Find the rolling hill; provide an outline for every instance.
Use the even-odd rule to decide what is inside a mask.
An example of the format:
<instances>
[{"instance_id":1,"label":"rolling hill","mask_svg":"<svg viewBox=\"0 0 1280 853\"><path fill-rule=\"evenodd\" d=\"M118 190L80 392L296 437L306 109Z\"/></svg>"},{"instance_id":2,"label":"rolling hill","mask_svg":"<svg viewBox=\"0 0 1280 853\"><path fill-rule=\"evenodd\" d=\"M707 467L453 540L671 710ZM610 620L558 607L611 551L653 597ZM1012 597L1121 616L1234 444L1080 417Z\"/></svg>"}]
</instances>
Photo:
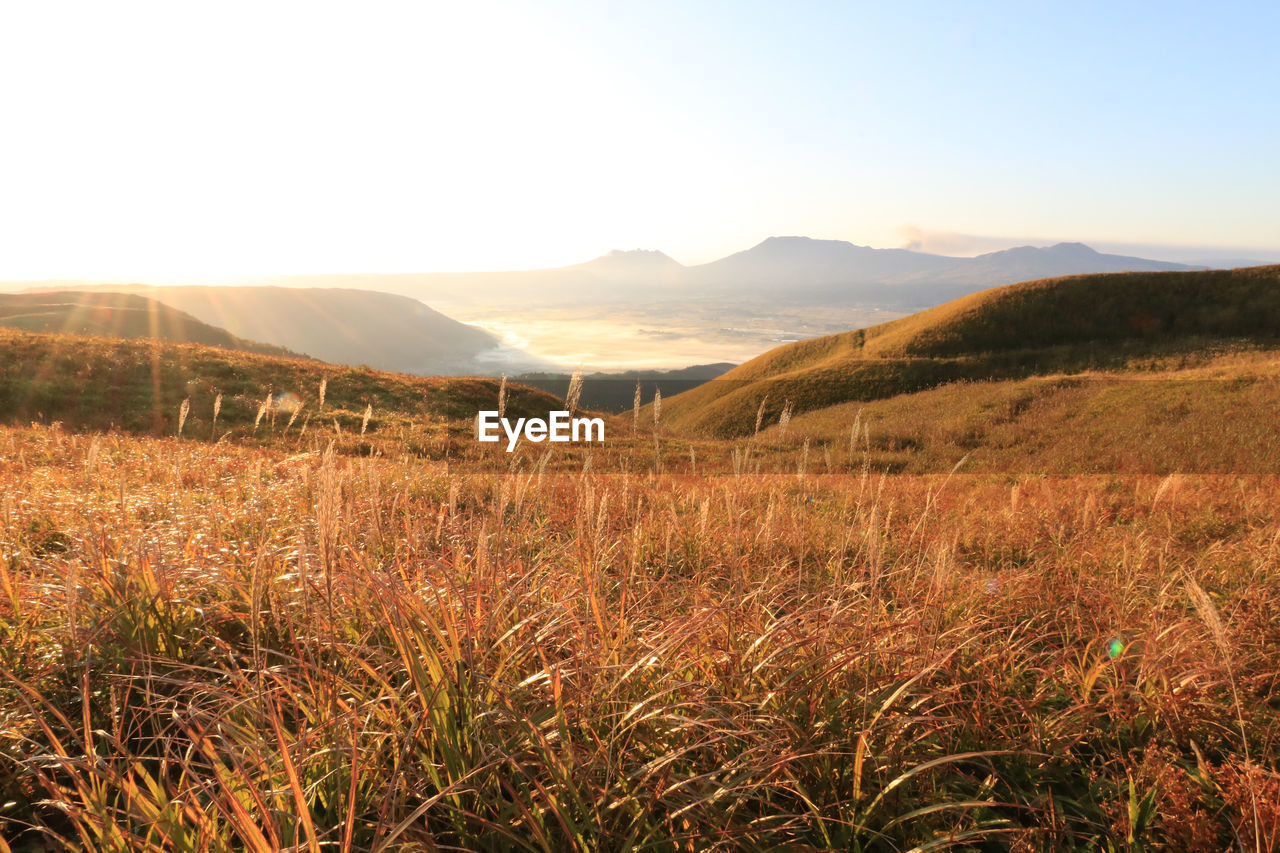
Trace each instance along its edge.
<instances>
[{"instance_id":1,"label":"rolling hill","mask_svg":"<svg viewBox=\"0 0 1280 853\"><path fill-rule=\"evenodd\" d=\"M875 400L964 380L1009 379L1094 369L1126 369L1143 360L1231 347L1280 346L1280 265L1224 271L1183 271L1089 275L1033 281L980 292L914 315L869 328L780 346L713 381L663 402L663 423L671 428L704 435L731 436L751 434L762 406L765 424L776 420L787 402L799 413L854 400Z\"/></svg>"},{"instance_id":2,"label":"rolling hill","mask_svg":"<svg viewBox=\"0 0 1280 853\"><path fill-rule=\"evenodd\" d=\"M188 435L211 436L215 401L221 395L217 432L248 429L256 420L258 411L269 398L268 414L307 417L323 412L324 424L334 420L357 430L367 405L379 420L393 411L399 420L417 424L433 418L454 421L474 418L477 408L494 408L499 394L497 380L470 378L424 378L329 364L301 358L285 358L192 344L59 334L46 334L0 329L0 421L20 424L35 420L58 421L76 430L122 429L129 432L173 434L182 402L189 399ZM513 384L508 386L508 410L514 417L541 414L560 407L560 400L544 392ZM322 410L318 396L322 379L327 385Z\"/></svg>"},{"instance_id":3,"label":"rolling hill","mask_svg":"<svg viewBox=\"0 0 1280 853\"><path fill-rule=\"evenodd\" d=\"M867 402L849 402L797 415L784 431L778 423L764 428L755 442L773 456L790 446L793 458L809 443L817 472L829 461L838 470L868 469L896 473L945 473L959 466L966 473L999 472L1011 475L1144 474L1280 474L1280 453L1274 425L1280 421L1280 351L1205 353L1199 366L1136 372L1090 372L1006 380L953 383L928 390Z\"/></svg>"},{"instance_id":4,"label":"rolling hill","mask_svg":"<svg viewBox=\"0 0 1280 853\"><path fill-rule=\"evenodd\" d=\"M44 293L0 294L0 326L32 332L49 332L133 339L146 338L179 343L191 343L269 355L296 357L300 354L286 348L239 337L173 307L140 295L106 292L56 291Z\"/></svg>"},{"instance_id":5,"label":"rolling hill","mask_svg":"<svg viewBox=\"0 0 1280 853\"><path fill-rule=\"evenodd\" d=\"M185 286L103 285L103 289L141 294L236 335L305 353L334 364L365 365L382 370L423 375L472 375L493 372L493 366L484 359L497 355L501 343L496 335L450 318L413 298L394 294L346 288L291 288L271 286Z\"/></svg>"}]
</instances>

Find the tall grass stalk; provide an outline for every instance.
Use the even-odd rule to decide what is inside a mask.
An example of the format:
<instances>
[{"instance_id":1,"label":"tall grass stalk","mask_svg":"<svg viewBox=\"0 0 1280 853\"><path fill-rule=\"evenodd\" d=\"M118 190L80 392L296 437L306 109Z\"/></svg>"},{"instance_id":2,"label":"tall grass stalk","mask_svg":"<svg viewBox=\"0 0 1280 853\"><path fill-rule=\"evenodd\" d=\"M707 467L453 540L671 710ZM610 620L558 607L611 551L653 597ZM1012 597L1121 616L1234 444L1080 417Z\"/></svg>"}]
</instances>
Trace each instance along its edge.
<instances>
[{"instance_id":1,"label":"tall grass stalk","mask_svg":"<svg viewBox=\"0 0 1280 853\"><path fill-rule=\"evenodd\" d=\"M780 437L785 437L787 433L793 414L793 408L791 400L785 400L784 405L779 418L779 433Z\"/></svg>"},{"instance_id":2,"label":"tall grass stalk","mask_svg":"<svg viewBox=\"0 0 1280 853\"><path fill-rule=\"evenodd\" d=\"M642 392L641 381L637 378L633 399L633 417L632 430L633 434L638 432L638 427L640 416L640 411L642 403Z\"/></svg>"},{"instance_id":3,"label":"tall grass stalk","mask_svg":"<svg viewBox=\"0 0 1280 853\"><path fill-rule=\"evenodd\" d=\"M565 408L570 412L571 416L576 412L579 405L583 386L583 375L581 369L574 371L571 376L564 403Z\"/></svg>"},{"instance_id":4,"label":"tall grass stalk","mask_svg":"<svg viewBox=\"0 0 1280 853\"><path fill-rule=\"evenodd\" d=\"M286 425L286 431L292 427L299 414L300 414L305 406L305 401L299 401L296 406L294 406L289 419Z\"/></svg>"},{"instance_id":5,"label":"tall grass stalk","mask_svg":"<svg viewBox=\"0 0 1280 853\"><path fill-rule=\"evenodd\" d=\"M271 407L273 402L273 396L269 391L265 398L259 405L255 418L253 430L256 433L263 418Z\"/></svg>"},{"instance_id":6,"label":"tall grass stalk","mask_svg":"<svg viewBox=\"0 0 1280 853\"><path fill-rule=\"evenodd\" d=\"M1216 606L1209 595L1189 573L1183 578L1188 595L1201 619L1208 629L1211 637L1222 658L1227 670L1228 679L1236 714L1236 720L1241 740L1241 746L1246 765L1251 764L1250 748L1243 708L1240 698L1233 664L1231 646L1226 629ZM1256 853L1262 853L1263 832L1257 796L1252 784L1252 776L1248 779Z\"/></svg>"}]
</instances>

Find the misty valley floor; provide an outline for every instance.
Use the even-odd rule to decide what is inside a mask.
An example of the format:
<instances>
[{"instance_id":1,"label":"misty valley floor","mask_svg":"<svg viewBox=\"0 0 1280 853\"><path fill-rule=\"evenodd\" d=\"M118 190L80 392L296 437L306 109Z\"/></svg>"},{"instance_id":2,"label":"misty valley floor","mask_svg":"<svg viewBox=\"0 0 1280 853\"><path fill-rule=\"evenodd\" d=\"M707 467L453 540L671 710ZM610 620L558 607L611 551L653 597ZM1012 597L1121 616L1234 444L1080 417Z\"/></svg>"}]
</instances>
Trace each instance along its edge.
<instances>
[{"instance_id":1,"label":"misty valley floor","mask_svg":"<svg viewBox=\"0 0 1280 853\"><path fill-rule=\"evenodd\" d=\"M0 431L0 834L14 850L59 846L122 850L435 849L613 850L1006 848L1021 849L1274 849L1280 841L1280 779L1272 770L1280 725L1280 517L1275 478L1235 476L785 475L717 476L551 470L469 471L408 456L377 459L232 446L29 428Z\"/></svg>"}]
</instances>

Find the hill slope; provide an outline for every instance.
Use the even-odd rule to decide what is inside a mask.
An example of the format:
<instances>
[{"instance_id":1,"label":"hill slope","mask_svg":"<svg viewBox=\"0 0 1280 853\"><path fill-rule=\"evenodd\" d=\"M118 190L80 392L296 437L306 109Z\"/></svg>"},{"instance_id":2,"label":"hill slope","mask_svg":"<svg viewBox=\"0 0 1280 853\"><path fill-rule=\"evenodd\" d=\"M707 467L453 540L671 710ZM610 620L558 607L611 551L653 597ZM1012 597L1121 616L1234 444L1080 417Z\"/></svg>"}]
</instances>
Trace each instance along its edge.
<instances>
[{"instance_id":1,"label":"hill slope","mask_svg":"<svg viewBox=\"0 0 1280 853\"><path fill-rule=\"evenodd\" d=\"M57 291L44 293L0 294L0 326L34 332L66 333L131 339L148 338L165 341L206 345L276 356L297 357L297 353L282 347L241 338L223 329L203 322L187 313L140 295L106 292Z\"/></svg>"},{"instance_id":2,"label":"hill slope","mask_svg":"<svg viewBox=\"0 0 1280 853\"><path fill-rule=\"evenodd\" d=\"M852 400L878 399L965 379L1014 378L1095 368L1121 369L1139 357L1195 351L1226 342L1280 346L1280 265L1237 270L1107 274L1040 280L983 291L914 315L866 329L784 345L746 363L716 380L664 402L663 420L668 426L697 433L726 436L747 434L754 429L757 411L764 404L766 421L776 419L787 400L800 412Z\"/></svg>"},{"instance_id":3,"label":"hill slope","mask_svg":"<svg viewBox=\"0 0 1280 853\"><path fill-rule=\"evenodd\" d=\"M380 418L393 410L402 419L419 422L429 418L458 420L472 418L478 408L495 408L499 384L491 379L423 378L327 364L305 359L275 357L189 344L22 332L0 328L0 420L18 423L57 420L74 429L118 429L172 435L183 399L191 400L187 435L211 436L214 401L221 394L218 431L253 425L259 409L269 396L273 408L288 418L297 407L304 418L320 411L319 386L325 380L324 424L334 418L357 429L366 405ZM509 384L507 409L512 416L527 416L561 408L557 399L544 392Z\"/></svg>"},{"instance_id":4,"label":"hill slope","mask_svg":"<svg viewBox=\"0 0 1280 853\"><path fill-rule=\"evenodd\" d=\"M881 400L845 403L796 416L784 432L777 424L764 429L757 440L762 453L790 448L793 456L801 455L804 442L812 444L813 470L857 470L864 465L883 472L946 473L961 463L964 473L991 471L1053 475L1144 473L1280 474L1280 451L1273 426L1280 417L1280 351L1205 355L1203 365L1182 369L1119 373L1093 372L990 382L963 382Z\"/></svg>"},{"instance_id":5,"label":"hill slope","mask_svg":"<svg viewBox=\"0 0 1280 853\"><path fill-rule=\"evenodd\" d=\"M458 322L410 297L373 291L336 288L291 288L268 286L129 286L109 288L145 295L240 336L275 344L337 364L367 365L378 369L422 375L468 375L487 371L483 356L493 353L499 345L498 337L484 330Z\"/></svg>"}]
</instances>

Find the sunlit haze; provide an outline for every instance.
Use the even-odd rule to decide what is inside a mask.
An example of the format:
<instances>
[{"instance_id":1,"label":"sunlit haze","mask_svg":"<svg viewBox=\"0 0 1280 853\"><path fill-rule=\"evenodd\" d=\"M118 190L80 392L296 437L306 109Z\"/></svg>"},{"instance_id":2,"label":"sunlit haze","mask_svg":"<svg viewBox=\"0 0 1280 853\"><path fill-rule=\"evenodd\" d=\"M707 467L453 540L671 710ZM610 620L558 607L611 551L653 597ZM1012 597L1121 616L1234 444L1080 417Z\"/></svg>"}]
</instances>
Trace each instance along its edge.
<instances>
[{"instance_id":1,"label":"sunlit haze","mask_svg":"<svg viewBox=\"0 0 1280 853\"><path fill-rule=\"evenodd\" d=\"M1280 12L1276 4L1030 4L678 3L251 3L10 3L0 13L0 279L119 278L156 281L261 274L527 269L577 263L616 248L659 248L686 265L710 261L778 233L971 254L1023 240L1081 240L1114 246L1231 247L1280 257L1280 53L1273 48Z\"/></svg>"}]
</instances>

